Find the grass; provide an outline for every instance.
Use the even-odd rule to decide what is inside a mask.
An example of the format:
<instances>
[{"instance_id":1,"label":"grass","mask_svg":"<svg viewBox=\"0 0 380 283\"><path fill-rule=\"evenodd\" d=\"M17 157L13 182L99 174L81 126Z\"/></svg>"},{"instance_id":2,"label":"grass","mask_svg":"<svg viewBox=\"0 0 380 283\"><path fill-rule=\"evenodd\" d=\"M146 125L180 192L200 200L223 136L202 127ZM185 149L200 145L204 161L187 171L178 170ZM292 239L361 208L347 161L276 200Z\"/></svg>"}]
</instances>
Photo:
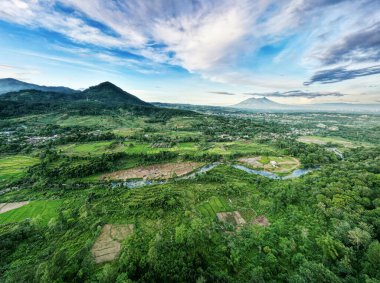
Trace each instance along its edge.
<instances>
[{"instance_id":1,"label":"grass","mask_svg":"<svg viewBox=\"0 0 380 283\"><path fill-rule=\"evenodd\" d=\"M37 163L38 163L38 159L30 156L15 155L13 156L8 156L0 158L0 185L4 185L23 177L26 174L27 168Z\"/></svg>"},{"instance_id":2,"label":"grass","mask_svg":"<svg viewBox=\"0 0 380 283\"><path fill-rule=\"evenodd\" d=\"M257 166L253 164L249 164L246 162L241 162L246 166L255 169L269 171L276 173L281 173L285 174L289 173L298 168L300 164L298 160L293 157L287 156L261 156L257 161L263 165ZM277 162L276 166L272 166L269 161L273 161Z\"/></svg>"},{"instance_id":3,"label":"grass","mask_svg":"<svg viewBox=\"0 0 380 283\"><path fill-rule=\"evenodd\" d=\"M22 207L0 214L0 224L3 224L23 221L29 218L38 221L42 225L47 225L49 221L53 218L57 217L58 213L58 209L61 204L61 201L50 200L48 201L33 201L26 205Z\"/></svg>"},{"instance_id":4,"label":"grass","mask_svg":"<svg viewBox=\"0 0 380 283\"><path fill-rule=\"evenodd\" d=\"M216 213L221 212L230 211L231 209L227 202L224 200L218 197L214 196L212 196L209 200L199 205L198 205L197 209L203 216L208 217L212 217L210 218L216 217Z\"/></svg>"},{"instance_id":5,"label":"grass","mask_svg":"<svg viewBox=\"0 0 380 283\"><path fill-rule=\"evenodd\" d=\"M89 155L100 155L104 153L108 153L117 151L124 148L121 146L117 146L114 148L109 148L111 141L103 141L99 142L95 142L76 144L67 144L69 145L60 146L56 149L61 150L66 154L69 155L82 155L80 156Z\"/></svg>"},{"instance_id":6,"label":"grass","mask_svg":"<svg viewBox=\"0 0 380 283\"><path fill-rule=\"evenodd\" d=\"M356 143L342 138L336 137L329 137L311 136L302 136L297 140L306 143L313 143L317 144L324 145L328 143L337 144L340 146L348 148L356 147L359 146L360 143Z\"/></svg>"},{"instance_id":7,"label":"grass","mask_svg":"<svg viewBox=\"0 0 380 283\"><path fill-rule=\"evenodd\" d=\"M256 143L254 142L225 142L221 143L213 143L213 147L207 151L210 153L226 155L237 154L254 154L258 153L263 154L276 154L280 153L279 150L272 147L268 145Z\"/></svg>"},{"instance_id":8,"label":"grass","mask_svg":"<svg viewBox=\"0 0 380 283\"><path fill-rule=\"evenodd\" d=\"M163 151L169 151L176 152L180 154L201 154L205 153L226 155L239 154L254 154L258 153L263 154L278 154L282 152L268 145L251 142L216 142L207 144L207 147L201 148L198 143L192 142L186 142L177 144L170 148L162 147L164 148L152 148L151 143L137 142L125 142L112 148L109 147L111 143L110 141L101 141L99 142L93 142L74 144L70 144L58 147L57 150L62 150L64 154L84 156L89 155L100 155L104 153L108 153L122 151L132 154L156 154Z\"/></svg>"}]
</instances>

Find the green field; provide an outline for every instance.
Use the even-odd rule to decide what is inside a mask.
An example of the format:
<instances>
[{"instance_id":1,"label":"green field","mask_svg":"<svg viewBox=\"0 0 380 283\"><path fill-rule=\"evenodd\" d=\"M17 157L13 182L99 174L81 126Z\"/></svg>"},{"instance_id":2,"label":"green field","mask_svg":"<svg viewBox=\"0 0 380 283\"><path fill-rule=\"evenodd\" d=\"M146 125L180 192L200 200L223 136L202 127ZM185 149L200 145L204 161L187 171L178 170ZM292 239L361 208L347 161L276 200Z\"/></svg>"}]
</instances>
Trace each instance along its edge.
<instances>
[{"instance_id":1,"label":"green field","mask_svg":"<svg viewBox=\"0 0 380 283\"><path fill-rule=\"evenodd\" d=\"M341 138L337 137L331 137L311 136L303 136L297 139L300 141L306 143L312 143L316 144L325 145L329 143L336 144L342 147L347 148L352 148L360 146L364 146L369 145L366 143L356 142Z\"/></svg>"},{"instance_id":2,"label":"green field","mask_svg":"<svg viewBox=\"0 0 380 283\"><path fill-rule=\"evenodd\" d=\"M30 156L16 155L12 156L0 157L0 185L6 184L16 180L24 176L27 170L27 168L37 163L38 163L38 159Z\"/></svg>"},{"instance_id":3,"label":"green field","mask_svg":"<svg viewBox=\"0 0 380 283\"><path fill-rule=\"evenodd\" d=\"M231 209L227 202L221 198L219 197L213 196L207 201L199 205L198 205L197 209L202 215L206 217L214 218L216 217L216 213L230 211Z\"/></svg>"},{"instance_id":4,"label":"green field","mask_svg":"<svg viewBox=\"0 0 380 283\"><path fill-rule=\"evenodd\" d=\"M86 143L70 144L57 147L57 149L62 151L65 155L77 155L81 156L90 155L100 155L104 153L107 153L123 151L129 154L156 154L163 151L169 151L181 154L201 154L205 153L212 154L228 155L237 154L250 154L261 153L272 154L281 153L281 151L268 145L251 142L214 142L203 145L193 142L187 142L179 143L170 148L164 147L153 147L151 143L139 142L124 142L112 147L110 146L112 142L108 141L102 141L100 142L90 142Z\"/></svg>"},{"instance_id":5,"label":"green field","mask_svg":"<svg viewBox=\"0 0 380 283\"><path fill-rule=\"evenodd\" d=\"M57 147L57 149L63 151L65 154L70 155L100 155L104 153L108 153L118 151L118 149L123 149L123 146L119 146L111 148L109 147L111 143L110 141L103 141L99 142L92 142L86 143L70 144L66 145Z\"/></svg>"},{"instance_id":6,"label":"green field","mask_svg":"<svg viewBox=\"0 0 380 283\"><path fill-rule=\"evenodd\" d=\"M3 224L17 222L29 219L35 220L42 225L46 225L51 219L57 217L58 213L58 209L62 202L53 200L45 201L39 200L41 201L33 201L26 205L22 207L0 214L0 224Z\"/></svg>"}]
</instances>

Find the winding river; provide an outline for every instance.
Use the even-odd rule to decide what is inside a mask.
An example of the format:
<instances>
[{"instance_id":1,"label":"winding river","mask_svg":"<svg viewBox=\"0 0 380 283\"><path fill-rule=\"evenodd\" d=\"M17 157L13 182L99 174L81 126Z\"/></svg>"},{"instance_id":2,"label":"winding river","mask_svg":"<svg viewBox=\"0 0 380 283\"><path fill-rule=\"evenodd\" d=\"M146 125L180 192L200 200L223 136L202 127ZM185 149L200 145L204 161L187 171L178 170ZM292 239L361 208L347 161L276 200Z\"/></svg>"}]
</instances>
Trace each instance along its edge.
<instances>
[{"instance_id":1,"label":"winding river","mask_svg":"<svg viewBox=\"0 0 380 283\"><path fill-rule=\"evenodd\" d=\"M291 174L284 176L279 176L274 173L265 171L255 170L242 165L232 165L232 167L246 172L250 174L260 175L266 177L270 179L279 180L285 180L290 179L297 178L310 172L314 170L315 169L300 169L294 170Z\"/></svg>"},{"instance_id":2,"label":"winding river","mask_svg":"<svg viewBox=\"0 0 380 283\"><path fill-rule=\"evenodd\" d=\"M251 169L245 166L241 165L232 165L232 167L246 172L250 174L259 175L275 180L284 180L296 178L309 173L316 169L299 169L295 170L290 174L282 177L270 172ZM117 187L138 188L153 185L166 184L172 180L155 180L139 179L137 180L133 180L118 182L112 182L112 188ZM198 174L202 174L207 172L213 169L223 163L219 162L215 162L201 167L197 169L193 172L184 176L176 178L175 180L182 180L195 178Z\"/></svg>"},{"instance_id":3,"label":"winding river","mask_svg":"<svg viewBox=\"0 0 380 283\"><path fill-rule=\"evenodd\" d=\"M132 180L120 182L114 182L112 183L112 187L121 187L119 186L130 188L138 188L151 185L155 185L168 183L168 182L172 180L155 180L140 179L136 180ZM221 164L220 162L216 162L214 163L208 164L197 169L193 172L189 174L179 177L175 178L175 180L190 179L195 178L198 174L202 174L207 172L211 170Z\"/></svg>"}]
</instances>

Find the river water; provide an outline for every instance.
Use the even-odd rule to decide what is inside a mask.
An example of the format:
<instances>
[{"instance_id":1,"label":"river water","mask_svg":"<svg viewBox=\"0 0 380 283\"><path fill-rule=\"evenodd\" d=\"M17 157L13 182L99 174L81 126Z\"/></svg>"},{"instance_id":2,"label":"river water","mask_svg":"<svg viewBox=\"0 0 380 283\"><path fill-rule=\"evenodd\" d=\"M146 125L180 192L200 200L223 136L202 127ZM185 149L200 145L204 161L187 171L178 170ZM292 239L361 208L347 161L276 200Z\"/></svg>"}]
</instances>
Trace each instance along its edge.
<instances>
[{"instance_id":1,"label":"river water","mask_svg":"<svg viewBox=\"0 0 380 283\"><path fill-rule=\"evenodd\" d=\"M279 180L284 180L288 179L297 178L310 172L314 170L312 169L298 169L294 171L290 174L285 176L279 176L274 173L265 171L255 170L242 165L233 165L231 166L235 168L246 172L250 174L260 175L266 177L270 179Z\"/></svg>"},{"instance_id":2,"label":"river water","mask_svg":"<svg viewBox=\"0 0 380 283\"><path fill-rule=\"evenodd\" d=\"M297 178L310 172L316 169L298 169L294 171L290 174L282 177L270 172L251 169L245 166L241 165L231 165L235 168L246 172L250 174L260 175L274 180L285 180L290 179ZM153 185L165 184L173 180L154 180L140 179L138 180L134 180L115 182L112 183L112 188L117 187L138 188ZM198 174L202 174L207 172L213 169L223 163L219 162L215 162L204 166L187 175L180 177L176 178L175 180L191 179L196 177Z\"/></svg>"},{"instance_id":3,"label":"river water","mask_svg":"<svg viewBox=\"0 0 380 283\"><path fill-rule=\"evenodd\" d=\"M165 184L172 180L155 180L139 179L137 180L132 180L120 182L114 182L112 183L112 187L118 187L137 188L152 185ZM220 162L216 162L201 167L195 170L194 172L184 176L175 178L175 180L190 179L195 178L198 174L202 174L207 172L211 170L221 164Z\"/></svg>"}]
</instances>

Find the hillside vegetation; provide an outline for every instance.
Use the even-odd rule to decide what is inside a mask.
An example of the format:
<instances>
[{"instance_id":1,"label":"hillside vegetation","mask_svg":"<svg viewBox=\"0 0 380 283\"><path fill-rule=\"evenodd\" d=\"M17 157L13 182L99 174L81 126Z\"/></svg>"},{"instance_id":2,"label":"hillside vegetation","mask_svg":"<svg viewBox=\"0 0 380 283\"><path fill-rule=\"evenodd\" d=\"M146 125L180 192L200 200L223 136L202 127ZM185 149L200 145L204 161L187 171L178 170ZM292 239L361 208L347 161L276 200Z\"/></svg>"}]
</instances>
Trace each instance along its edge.
<instances>
[{"instance_id":1,"label":"hillside vegetation","mask_svg":"<svg viewBox=\"0 0 380 283\"><path fill-rule=\"evenodd\" d=\"M79 93L69 94L33 91L11 93L0 96L0 205L14 203L15 209L0 213L0 282L329 282L378 282L380 278L380 149L379 116L328 114L232 114L212 115L154 107L106 83ZM301 174L288 179L266 178L266 173L287 176L297 171ZM242 164L265 175L251 174L232 166ZM312 142L301 137L313 137ZM107 105L112 97L114 105Z\"/></svg>"}]
</instances>

